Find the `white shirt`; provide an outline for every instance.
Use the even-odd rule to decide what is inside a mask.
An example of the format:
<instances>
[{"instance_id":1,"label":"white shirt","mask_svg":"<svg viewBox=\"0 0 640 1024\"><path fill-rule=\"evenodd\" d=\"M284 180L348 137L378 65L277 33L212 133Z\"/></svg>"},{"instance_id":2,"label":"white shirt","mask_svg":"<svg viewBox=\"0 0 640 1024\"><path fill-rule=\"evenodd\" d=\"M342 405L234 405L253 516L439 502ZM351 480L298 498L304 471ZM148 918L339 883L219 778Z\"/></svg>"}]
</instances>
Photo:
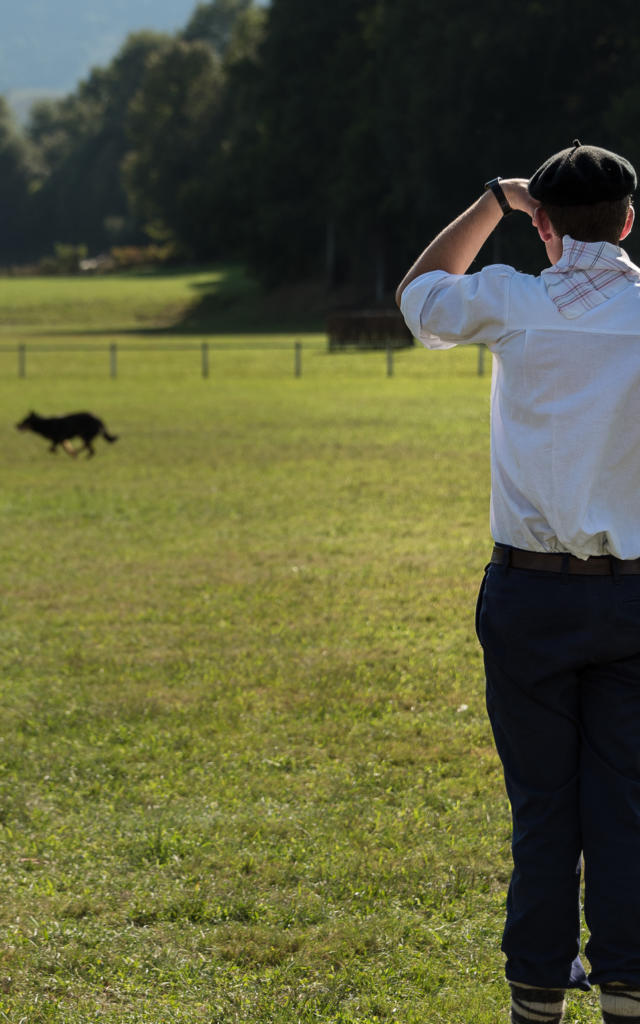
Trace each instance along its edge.
<instances>
[{"instance_id":1,"label":"white shirt","mask_svg":"<svg viewBox=\"0 0 640 1024\"><path fill-rule=\"evenodd\" d=\"M608 243L577 243L565 235L562 260L536 277L496 264L471 275L451 275L439 270L420 276L405 288L401 302L402 313L413 335L429 348L447 348L457 344L485 343L494 355L491 397L491 528L494 541L527 550L571 553L579 557L608 554L624 559L640 557L640 272L621 249Z\"/></svg>"}]
</instances>

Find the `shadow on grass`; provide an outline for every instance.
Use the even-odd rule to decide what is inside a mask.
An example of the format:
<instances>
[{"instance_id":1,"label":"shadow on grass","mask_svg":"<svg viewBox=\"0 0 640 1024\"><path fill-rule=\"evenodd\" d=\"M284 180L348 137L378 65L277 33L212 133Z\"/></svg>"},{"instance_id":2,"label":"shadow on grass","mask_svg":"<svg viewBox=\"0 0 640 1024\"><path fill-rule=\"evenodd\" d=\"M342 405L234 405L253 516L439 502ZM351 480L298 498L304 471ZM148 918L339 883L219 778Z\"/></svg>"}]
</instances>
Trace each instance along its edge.
<instances>
[{"instance_id":1,"label":"shadow on grass","mask_svg":"<svg viewBox=\"0 0 640 1024\"><path fill-rule=\"evenodd\" d=\"M325 289L316 283L299 284L267 291L241 268L233 267L209 282L195 282L193 287L197 297L176 322L166 328L166 333L185 334L225 334L319 332L325 330L326 316L330 301Z\"/></svg>"}]
</instances>

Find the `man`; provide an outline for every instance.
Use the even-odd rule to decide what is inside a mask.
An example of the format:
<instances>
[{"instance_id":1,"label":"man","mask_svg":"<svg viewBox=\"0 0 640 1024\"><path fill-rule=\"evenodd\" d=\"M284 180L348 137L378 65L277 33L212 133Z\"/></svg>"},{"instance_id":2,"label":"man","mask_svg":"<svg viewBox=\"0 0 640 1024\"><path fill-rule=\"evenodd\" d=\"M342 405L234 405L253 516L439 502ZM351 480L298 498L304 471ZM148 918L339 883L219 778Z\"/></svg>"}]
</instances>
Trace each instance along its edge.
<instances>
[{"instance_id":1,"label":"man","mask_svg":"<svg viewBox=\"0 0 640 1024\"><path fill-rule=\"evenodd\" d=\"M491 412L492 497L491 526L495 546L478 598L477 627L484 654L488 711L512 809L514 869L509 889L503 942L513 1024L558 1024L563 1017L565 989L598 985L605 1024L640 1024L640 273L618 244L631 231L636 174L629 162L612 152L578 142L549 158L530 179L493 179L478 200L429 244L398 287L397 299L411 332L429 348L484 342L494 354ZM535 278L505 266L490 266L469 275L466 271L503 216L516 210L530 216L552 265ZM586 949L592 970L588 981L579 954L579 887L582 862L585 875L585 915L590 934Z\"/></svg>"}]
</instances>

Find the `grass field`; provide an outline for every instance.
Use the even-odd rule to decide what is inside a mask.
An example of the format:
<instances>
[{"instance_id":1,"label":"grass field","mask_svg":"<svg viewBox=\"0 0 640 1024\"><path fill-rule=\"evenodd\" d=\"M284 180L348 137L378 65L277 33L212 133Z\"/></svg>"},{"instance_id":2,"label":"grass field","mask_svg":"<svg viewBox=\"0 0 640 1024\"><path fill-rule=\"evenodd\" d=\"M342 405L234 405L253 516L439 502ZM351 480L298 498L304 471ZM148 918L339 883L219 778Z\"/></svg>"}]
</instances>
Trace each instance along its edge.
<instances>
[{"instance_id":1,"label":"grass field","mask_svg":"<svg viewBox=\"0 0 640 1024\"><path fill-rule=\"evenodd\" d=\"M305 373L294 379L289 349L272 349L273 338L228 339L203 380L194 354L130 352L113 381L101 356L40 351L19 380L13 356L0 359L3 437L0 784L0 1021L131 1024L374 1024L495 1024L508 1020L499 941L510 862L508 808L485 714L480 653L473 632L474 599L488 552L488 377L476 376L476 352L403 352L388 379L381 354L328 356L320 337L295 334L305 342ZM114 279L74 282L1 281L0 300L9 311L0 340L43 340L53 329L102 342L100 309L108 308L123 344L136 324L167 326L193 295L192 277L174 277L170 295L152 280L134 295ZM50 454L43 439L12 429L29 408L53 414L85 407L99 414L121 439L112 447L99 440L94 460ZM569 1020L598 1021L594 996L572 1001Z\"/></svg>"}]
</instances>

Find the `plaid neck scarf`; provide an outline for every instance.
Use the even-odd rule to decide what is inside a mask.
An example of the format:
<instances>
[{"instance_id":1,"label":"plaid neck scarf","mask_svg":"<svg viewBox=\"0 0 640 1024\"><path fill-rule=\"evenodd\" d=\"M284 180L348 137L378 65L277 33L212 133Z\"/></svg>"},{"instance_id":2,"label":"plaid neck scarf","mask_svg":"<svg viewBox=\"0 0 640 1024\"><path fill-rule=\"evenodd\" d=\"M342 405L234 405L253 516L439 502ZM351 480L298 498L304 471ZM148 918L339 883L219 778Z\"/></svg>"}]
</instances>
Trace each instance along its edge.
<instances>
[{"instance_id":1,"label":"plaid neck scarf","mask_svg":"<svg viewBox=\"0 0 640 1024\"><path fill-rule=\"evenodd\" d=\"M613 297L633 282L640 283L640 269L633 264L624 250L608 242L579 242L565 235L563 239L563 253L561 259L553 266L541 273L548 294L560 313L568 319L574 319Z\"/></svg>"}]
</instances>

